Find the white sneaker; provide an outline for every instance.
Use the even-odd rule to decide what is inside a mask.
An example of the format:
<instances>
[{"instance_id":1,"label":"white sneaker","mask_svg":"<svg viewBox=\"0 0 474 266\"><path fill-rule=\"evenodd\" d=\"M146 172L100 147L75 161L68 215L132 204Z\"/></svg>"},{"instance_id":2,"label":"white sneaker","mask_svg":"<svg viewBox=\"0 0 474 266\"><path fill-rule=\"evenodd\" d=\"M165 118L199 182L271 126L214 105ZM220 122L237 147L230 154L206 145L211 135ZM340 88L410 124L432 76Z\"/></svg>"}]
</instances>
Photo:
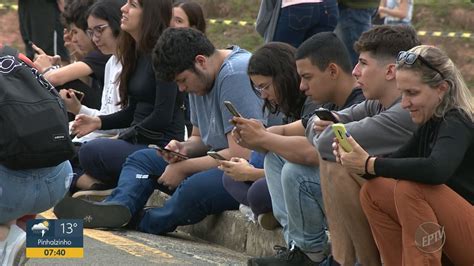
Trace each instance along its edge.
<instances>
[{"instance_id":1,"label":"white sneaker","mask_svg":"<svg viewBox=\"0 0 474 266\"><path fill-rule=\"evenodd\" d=\"M0 246L0 266L8 266L19 265L21 260L26 261L21 258L24 257L26 241L26 232L24 231L16 225L10 226L10 230L6 239Z\"/></svg>"},{"instance_id":2,"label":"white sneaker","mask_svg":"<svg viewBox=\"0 0 474 266\"><path fill-rule=\"evenodd\" d=\"M239 211L246 216L246 218L250 221L254 223L256 223L256 219L254 214L250 208L251 207L245 206L247 205L240 204L239 207Z\"/></svg>"}]
</instances>

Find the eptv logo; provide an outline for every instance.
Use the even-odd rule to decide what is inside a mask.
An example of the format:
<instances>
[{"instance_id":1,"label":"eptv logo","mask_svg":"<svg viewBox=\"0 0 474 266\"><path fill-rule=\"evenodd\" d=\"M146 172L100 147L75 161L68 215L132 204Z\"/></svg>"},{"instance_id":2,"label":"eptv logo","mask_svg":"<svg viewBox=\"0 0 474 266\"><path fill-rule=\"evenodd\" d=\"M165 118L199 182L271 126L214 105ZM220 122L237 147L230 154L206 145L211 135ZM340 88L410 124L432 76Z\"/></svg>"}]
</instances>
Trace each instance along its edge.
<instances>
[{"instance_id":1,"label":"eptv logo","mask_svg":"<svg viewBox=\"0 0 474 266\"><path fill-rule=\"evenodd\" d=\"M444 227L432 222L427 222L420 225L417 229L415 233L415 243L418 248L424 252L429 253L433 253L438 251L444 246L446 236L445 235Z\"/></svg>"}]
</instances>

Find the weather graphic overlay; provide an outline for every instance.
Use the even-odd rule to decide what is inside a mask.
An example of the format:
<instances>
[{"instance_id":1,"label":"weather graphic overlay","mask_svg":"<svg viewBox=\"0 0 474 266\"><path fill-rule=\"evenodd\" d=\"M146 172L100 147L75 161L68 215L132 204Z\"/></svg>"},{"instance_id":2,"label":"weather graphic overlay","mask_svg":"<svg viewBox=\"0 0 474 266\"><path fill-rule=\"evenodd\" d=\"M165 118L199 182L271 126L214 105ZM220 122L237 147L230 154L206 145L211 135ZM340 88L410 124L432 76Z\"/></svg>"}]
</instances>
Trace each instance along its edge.
<instances>
[{"instance_id":1,"label":"weather graphic overlay","mask_svg":"<svg viewBox=\"0 0 474 266\"><path fill-rule=\"evenodd\" d=\"M27 221L27 231L26 254L27 258L82 258L84 254L83 247L83 221L78 219L62 219L56 220L38 219Z\"/></svg>"}]
</instances>

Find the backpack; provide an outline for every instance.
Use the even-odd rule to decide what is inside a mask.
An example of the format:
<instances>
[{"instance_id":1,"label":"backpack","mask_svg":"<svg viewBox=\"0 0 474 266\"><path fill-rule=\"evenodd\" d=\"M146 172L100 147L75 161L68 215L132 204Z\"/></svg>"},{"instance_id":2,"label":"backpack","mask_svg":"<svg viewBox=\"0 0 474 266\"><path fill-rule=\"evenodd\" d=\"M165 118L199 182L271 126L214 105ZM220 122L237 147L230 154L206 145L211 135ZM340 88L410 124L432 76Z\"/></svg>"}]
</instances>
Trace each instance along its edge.
<instances>
[{"instance_id":1,"label":"backpack","mask_svg":"<svg viewBox=\"0 0 474 266\"><path fill-rule=\"evenodd\" d=\"M29 59L15 49L0 44L0 164L14 170L39 168L55 166L73 157L75 152L69 133L67 112L63 102L55 88L40 74Z\"/></svg>"}]
</instances>

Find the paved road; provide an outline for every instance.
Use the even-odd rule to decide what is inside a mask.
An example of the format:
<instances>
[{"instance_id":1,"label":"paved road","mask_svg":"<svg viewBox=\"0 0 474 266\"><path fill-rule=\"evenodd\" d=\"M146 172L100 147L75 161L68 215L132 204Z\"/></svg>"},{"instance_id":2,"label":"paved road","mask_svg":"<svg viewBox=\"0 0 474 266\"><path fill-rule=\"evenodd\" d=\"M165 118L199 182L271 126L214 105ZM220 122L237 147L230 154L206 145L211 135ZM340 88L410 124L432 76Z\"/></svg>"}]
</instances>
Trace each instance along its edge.
<instances>
[{"instance_id":1,"label":"paved road","mask_svg":"<svg viewBox=\"0 0 474 266\"><path fill-rule=\"evenodd\" d=\"M244 255L191 237L183 233L173 233L166 236L159 236L141 233L134 231L108 231L84 229L84 258L80 259L30 259L26 265L135 265L245 265L248 257ZM47 212L40 215L51 220L54 216L51 212Z\"/></svg>"}]
</instances>

